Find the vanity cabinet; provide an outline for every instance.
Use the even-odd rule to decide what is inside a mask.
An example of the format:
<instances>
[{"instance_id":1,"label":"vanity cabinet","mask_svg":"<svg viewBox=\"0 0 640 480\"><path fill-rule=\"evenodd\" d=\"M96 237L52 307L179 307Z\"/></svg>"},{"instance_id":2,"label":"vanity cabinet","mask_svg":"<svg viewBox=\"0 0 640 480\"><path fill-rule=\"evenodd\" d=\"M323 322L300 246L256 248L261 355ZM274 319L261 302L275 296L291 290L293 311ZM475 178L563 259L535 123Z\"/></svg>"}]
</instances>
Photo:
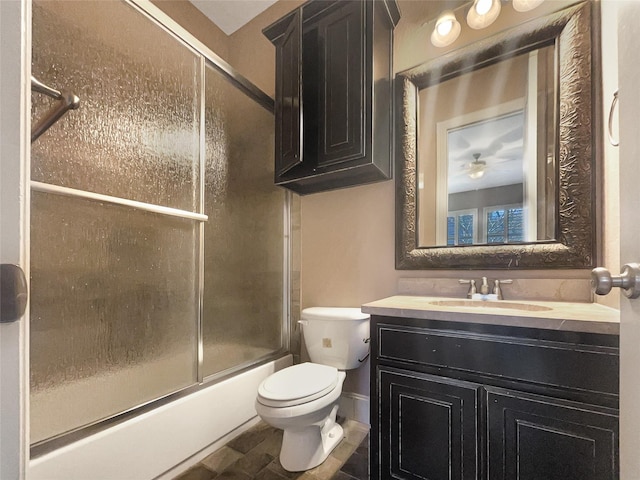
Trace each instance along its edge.
<instances>
[{"instance_id":1,"label":"vanity cabinet","mask_svg":"<svg viewBox=\"0 0 640 480\"><path fill-rule=\"evenodd\" d=\"M456 322L401 318L372 315L370 479L392 479L466 480L475 479L506 480L610 480L618 478L618 337L613 335L545 330Z\"/></svg>"},{"instance_id":2,"label":"vanity cabinet","mask_svg":"<svg viewBox=\"0 0 640 480\"><path fill-rule=\"evenodd\" d=\"M394 0L310 0L263 31L276 48L275 157L275 183L301 194L305 194L391 178L392 102L392 69L393 29L401 16Z\"/></svg>"}]
</instances>

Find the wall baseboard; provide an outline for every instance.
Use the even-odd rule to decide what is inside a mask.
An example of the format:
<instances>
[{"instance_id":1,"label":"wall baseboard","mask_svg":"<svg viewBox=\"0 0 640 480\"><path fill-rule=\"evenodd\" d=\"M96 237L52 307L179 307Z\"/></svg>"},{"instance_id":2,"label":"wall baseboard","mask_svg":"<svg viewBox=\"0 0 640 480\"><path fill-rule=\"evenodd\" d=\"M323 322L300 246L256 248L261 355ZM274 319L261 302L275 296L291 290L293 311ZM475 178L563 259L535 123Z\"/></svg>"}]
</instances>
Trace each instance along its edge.
<instances>
[{"instance_id":1,"label":"wall baseboard","mask_svg":"<svg viewBox=\"0 0 640 480\"><path fill-rule=\"evenodd\" d=\"M339 401L339 410L338 415L364 424L369 425L370 421L369 413L370 409L369 404L370 400L368 396L350 392L343 392Z\"/></svg>"}]
</instances>

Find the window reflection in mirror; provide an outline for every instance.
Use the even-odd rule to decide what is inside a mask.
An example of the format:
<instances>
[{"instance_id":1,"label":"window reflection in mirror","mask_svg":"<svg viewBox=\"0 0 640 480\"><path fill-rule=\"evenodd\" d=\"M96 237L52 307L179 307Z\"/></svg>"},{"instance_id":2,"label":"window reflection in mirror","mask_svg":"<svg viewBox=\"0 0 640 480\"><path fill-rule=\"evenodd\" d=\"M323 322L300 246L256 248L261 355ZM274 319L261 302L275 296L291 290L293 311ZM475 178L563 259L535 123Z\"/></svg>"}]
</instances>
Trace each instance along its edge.
<instances>
[{"instance_id":1,"label":"window reflection in mirror","mask_svg":"<svg viewBox=\"0 0 640 480\"><path fill-rule=\"evenodd\" d=\"M506 244L550 241L556 239L556 131L555 47L551 45L492 64L421 89L418 95L418 243L419 247L483 244Z\"/></svg>"}]
</instances>

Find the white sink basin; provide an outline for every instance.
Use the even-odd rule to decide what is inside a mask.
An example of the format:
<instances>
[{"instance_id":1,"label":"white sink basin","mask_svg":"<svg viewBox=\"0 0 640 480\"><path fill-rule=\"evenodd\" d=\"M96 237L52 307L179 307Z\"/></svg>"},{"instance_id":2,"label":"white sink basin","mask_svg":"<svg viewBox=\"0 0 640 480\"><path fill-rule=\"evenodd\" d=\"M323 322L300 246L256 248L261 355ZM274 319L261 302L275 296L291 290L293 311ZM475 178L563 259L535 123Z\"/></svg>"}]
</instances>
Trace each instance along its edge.
<instances>
[{"instance_id":1,"label":"white sink basin","mask_svg":"<svg viewBox=\"0 0 640 480\"><path fill-rule=\"evenodd\" d=\"M462 299L460 300L441 300L431 301L428 303L435 306L448 307L458 307L481 308L501 309L527 311L550 311L552 308L544 306L524 303L496 301L487 301Z\"/></svg>"}]
</instances>

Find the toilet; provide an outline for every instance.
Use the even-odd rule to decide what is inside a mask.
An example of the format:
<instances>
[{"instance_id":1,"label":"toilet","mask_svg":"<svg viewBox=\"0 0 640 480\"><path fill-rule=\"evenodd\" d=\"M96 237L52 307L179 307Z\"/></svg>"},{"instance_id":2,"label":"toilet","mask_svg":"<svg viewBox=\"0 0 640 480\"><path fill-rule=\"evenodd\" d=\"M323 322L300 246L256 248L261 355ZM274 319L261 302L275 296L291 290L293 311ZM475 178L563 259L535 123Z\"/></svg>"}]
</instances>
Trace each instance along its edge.
<instances>
[{"instance_id":1,"label":"toilet","mask_svg":"<svg viewBox=\"0 0 640 480\"><path fill-rule=\"evenodd\" d=\"M285 470L293 472L311 469L322 463L343 438L343 428L335 421L346 370L358 368L369 355L369 315L361 312L359 308L313 307L302 310L300 322L305 344L311 361L286 368L271 375L260 384L255 406L258 414L265 422L284 431L280 460L282 466Z\"/></svg>"}]
</instances>

